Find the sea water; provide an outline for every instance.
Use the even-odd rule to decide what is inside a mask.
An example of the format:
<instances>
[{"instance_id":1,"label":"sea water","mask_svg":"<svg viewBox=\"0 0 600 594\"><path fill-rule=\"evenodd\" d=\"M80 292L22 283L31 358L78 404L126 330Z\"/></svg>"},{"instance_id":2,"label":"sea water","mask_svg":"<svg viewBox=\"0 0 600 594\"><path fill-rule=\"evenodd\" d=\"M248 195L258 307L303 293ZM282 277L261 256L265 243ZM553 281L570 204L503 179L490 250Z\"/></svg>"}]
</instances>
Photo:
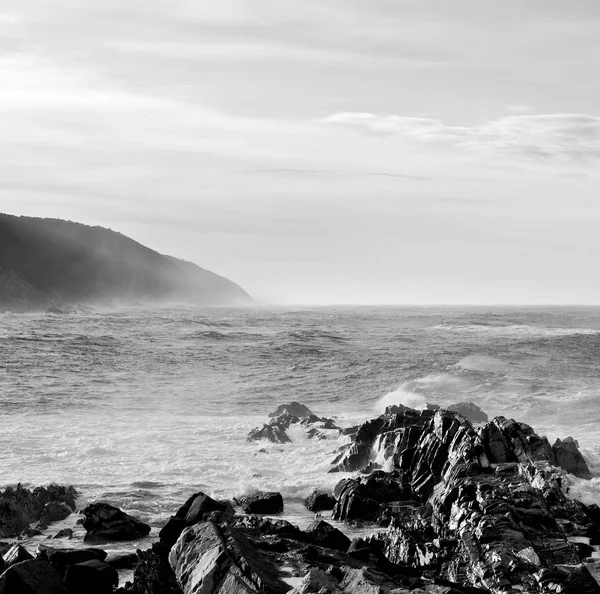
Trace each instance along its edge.
<instances>
[{"instance_id":1,"label":"sea water","mask_svg":"<svg viewBox=\"0 0 600 594\"><path fill-rule=\"evenodd\" d=\"M149 540L112 547L130 549L149 543L165 520L193 493L200 490L222 499L263 490L280 490L285 498L287 518L302 526L311 521L301 502L314 488L332 488L343 475L327 473L336 452L348 439L333 435L327 441L309 440L301 430L292 430L293 444L246 443L249 430L268 421L267 415L280 404L296 400L309 406L317 415L333 417L341 427L359 423L382 412L386 405L400 403L422 408L426 402L445 405L460 401L474 401L491 416L502 415L528 423L551 439L575 436L594 474L600 476L600 308L283 307L205 308L173 306L157 308L86 309L72 314L0 314L0 485L72 484L80 491L79 507L96 500L108 501L154 526ZM600 477L590 481L572 480L571 492L587 503L600 502ZM50 535L66 524L76 529L74 541L52 541L51 545L79 545L83 532L71 519L48 530Z\"/></svg>"}]
</instances>

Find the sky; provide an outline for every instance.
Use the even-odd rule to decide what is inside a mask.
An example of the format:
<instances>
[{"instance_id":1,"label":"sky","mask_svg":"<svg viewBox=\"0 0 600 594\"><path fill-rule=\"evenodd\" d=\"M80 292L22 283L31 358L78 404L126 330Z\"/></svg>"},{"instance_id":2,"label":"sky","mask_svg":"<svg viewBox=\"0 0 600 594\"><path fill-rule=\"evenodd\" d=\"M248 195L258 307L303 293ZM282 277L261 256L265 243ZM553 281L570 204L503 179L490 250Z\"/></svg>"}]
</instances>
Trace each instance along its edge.
<instances>
[{"instance_id":1,"label":"sky","mask_svg":"<svg viewBox=\"0 0 600 594\"><path fill-rule=\"evenodd\" d=\"M14 214L62 218L115 229L158 251L187 259L236 281L261 302L295 304L537 304L600 304L600 2L596 0L215 0L0 0L0 211Z\"/></svg>"}]
</instances>

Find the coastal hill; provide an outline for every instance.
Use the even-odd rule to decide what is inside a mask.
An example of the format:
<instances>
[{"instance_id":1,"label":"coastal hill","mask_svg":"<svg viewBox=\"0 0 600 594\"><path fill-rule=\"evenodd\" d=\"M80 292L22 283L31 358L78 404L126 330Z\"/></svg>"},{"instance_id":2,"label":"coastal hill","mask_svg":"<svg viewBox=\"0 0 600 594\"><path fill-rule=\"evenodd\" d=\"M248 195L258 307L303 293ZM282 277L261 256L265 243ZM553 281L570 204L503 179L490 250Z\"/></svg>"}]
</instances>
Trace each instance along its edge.
<instances>
[{"instance_id":1,"label":"coastal hill","mask_svg":"<svg viewBox=\"0 0 600 594\"><path fill-rule=\"evenodd\" d=\"M238 285L223 277L185 261L161 254L117 232L105 228L56 219L38 218L0 214L0 308L21 311L76 304L104 304L149 303L161 301L174 301L211 305L239 305L253 302L252 298Z\"/></svg>"}]
</instances>

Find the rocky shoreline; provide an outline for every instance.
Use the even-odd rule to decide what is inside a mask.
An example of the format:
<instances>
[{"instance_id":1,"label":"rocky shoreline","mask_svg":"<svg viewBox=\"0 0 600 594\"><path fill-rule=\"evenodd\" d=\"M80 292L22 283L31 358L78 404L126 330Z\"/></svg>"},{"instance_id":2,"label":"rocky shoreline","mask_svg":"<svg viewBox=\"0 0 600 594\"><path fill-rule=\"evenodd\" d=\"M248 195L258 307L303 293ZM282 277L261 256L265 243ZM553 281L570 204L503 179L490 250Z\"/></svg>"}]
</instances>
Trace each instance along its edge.
<instances>
[{"instance_id":1,"label":"rocky shoreline","mask_svg":"<svg viewBox=\"0 0 600 594\"><path fill-rule=\"evenodd\" d=\"M108 559L102 543L146 537L151 527L106 503L93 503L82 510L86 547L69 550L49 544L32 553L18 544L0 549L0 594L126 594L141 594L366 593L400 594L408 592L440 594L493 593L527 593L600 594L600 586L588 569L595 546L600 545L600 508L568 497L569 473L586 480L591 473L572 437L551 444L527 425L500 416L488 421L486 414L471 403L460 403L441 409L416 410L401 406L389 407L385 414L353 428L340 428L332 419L320 418L298 402L279 406L267 424L250 432L248 441L289 442L292 425L314 440L342 434L351 436L351 443L334 453L331 472L346 472L332 492L314 492L306 501L306 508L315 514L315 519L304 531L278 516L286 509L280 493L260 493L230 501L218 501L201 492L192 495L162 527L157 543L133 556ZM0 492L0 537L13 537L44 527L76 509L74 488L53 486L30 491L20 487ZM370 537L350 539L342 525L372 528ZM118 587L117 568L134 568L133 581Z\"/></svg>"}]
</instances>

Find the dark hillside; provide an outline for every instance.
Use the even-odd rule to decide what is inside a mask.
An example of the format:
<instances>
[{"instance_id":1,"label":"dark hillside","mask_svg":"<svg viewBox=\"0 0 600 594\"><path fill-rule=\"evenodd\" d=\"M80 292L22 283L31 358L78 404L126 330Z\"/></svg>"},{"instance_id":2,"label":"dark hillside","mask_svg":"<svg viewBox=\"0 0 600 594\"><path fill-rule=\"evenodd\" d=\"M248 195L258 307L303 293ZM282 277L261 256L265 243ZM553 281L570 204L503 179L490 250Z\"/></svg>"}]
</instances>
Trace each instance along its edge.
<instances>
[{"instance_id":1,"label":"dark hillside","mask_svg":"<svg viewBox=\"0 0 600 594\"><path fill-rule=\"evenodd\" d=\"M186 262L162 255L117 232L100 227L93 227L63 220L22 217L0 214L0 305L6 308L26 309L44 307L52 304L136 302L149 302L161 300L178 300L202 304L221 305L248 303L253 300L239 286L225 278Z\"/></svg>"}]
</instances>

